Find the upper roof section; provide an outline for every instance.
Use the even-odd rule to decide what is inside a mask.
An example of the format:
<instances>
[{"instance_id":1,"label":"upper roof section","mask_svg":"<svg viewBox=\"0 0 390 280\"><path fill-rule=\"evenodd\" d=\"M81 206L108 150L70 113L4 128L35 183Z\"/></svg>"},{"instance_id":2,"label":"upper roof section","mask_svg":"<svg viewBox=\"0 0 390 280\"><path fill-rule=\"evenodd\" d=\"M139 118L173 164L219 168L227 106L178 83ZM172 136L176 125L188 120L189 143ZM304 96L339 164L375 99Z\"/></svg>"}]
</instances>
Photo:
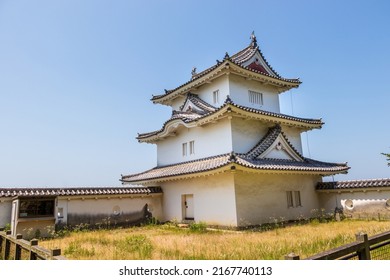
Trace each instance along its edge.
<instances>
[{"instance_id":1,"label":"upper roof section","mask_svg":"<svg viewBox=\"0 0 390 280\"><path fill-rule=\"evenodd\" d=\"M193 69L191 80L171 90L165 90L164 94L153 96L151 100L155 103L170 105L171 101L178 97L191 91L206 83L209 83L220 76L232 73L263 83L277 87L280 93L299 86L301 82L297 79L289 79L281 77L269 64L263 55L259 47L254 33L252 33L250 45L242 50L231 56L227 52L222 61L217 60L216 64L199 73L196 72L196 68Z\"/></svg>"},{"instance_id":2,"label":"upper roof section","mask_svg":"<svg viewBox=\"0 0 390 280\"><path fill-rule=\"evenodd\" d=\"M258 120L266 123L290 126L298 128L304 131L321 128L323 124L322 119L310 119L297 117L251 108L237 104L231 100L229 95L221 107L216 108L202 100L197 96L193 94L188 94L186 100L181 108L181 111L173 111L171 118L166 121L160 130L144 133L139 133L137 138L139 142L154 143L158 140L171 135L175 133L176 129L181 126L188 128L199 126L230 116L234 117L235 116Z\"/></svg>"},{"instance_id":3,"label":"upper roof section","mask_svg":"<svg viewBox=\"0 0 390 280\"><path fill-rule=\"evenodd\" d=\"M205 176L231 170L238 170L250 172L258 172L280 174L312 174L324 176L345 173L349 170L347 163L335 163L323 162L307 158L300 154L289 141L278 123L272 127L270 127L268 133L251 149L246 153L235 153L225 154L184 162L156 167L141 173L122 176L121 182L126 183L135 183L139 184L159 182L181 178L187 178Z\"/></svg>"}]
</instances>

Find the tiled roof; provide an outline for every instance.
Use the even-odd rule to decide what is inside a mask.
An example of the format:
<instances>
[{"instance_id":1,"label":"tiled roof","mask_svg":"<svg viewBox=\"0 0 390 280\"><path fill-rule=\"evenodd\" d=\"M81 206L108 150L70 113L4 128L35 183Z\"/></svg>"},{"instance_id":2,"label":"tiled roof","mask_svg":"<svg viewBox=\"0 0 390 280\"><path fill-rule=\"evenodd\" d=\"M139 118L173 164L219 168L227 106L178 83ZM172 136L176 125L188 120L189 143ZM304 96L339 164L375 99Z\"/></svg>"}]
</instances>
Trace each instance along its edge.
<instances>
[{"instance_id":1,"label":"tiled roof","mask_svg":"<svg viewBox=\"0 0 390 280\"><path fill-rule=\"evenodd\" d=\"M230 163L229 159L231 154L224 154L221 155L205 158L198 160L191 161L159 167L156 167L147 171L141 173L123 176L121 181L126 182L143 181L156 179L176 176L193 174L217 169L227 165Z\"/></svg>"},{"instance_id":2,"label":"tiled roof","mask_svg":"<svg viewBox=\"0 0 390 280\"><path fill-rule=\"evenodd\" d=\"M197 174L202 172L217 171L223 167L236 166L238 170L240 167L266 171L278 171L304 173L329 174L346 173L349 168L346 164L328 163L305 158L305 161L299 162L291 160L271 159L252 159L243 154L238 154L230 153L192 161L165 166L157 167L141 173L123 176L121 180L124 183L142 182L151 181L157 181L164 179L185 175Z\"/></svg>"},{"instance_id":3,"label":"tiled roof","mask_svg":"<svg viewBox=\"0 0 390 280\"><path fill-rule=\"evenodd\" d=\"M201 111L200 114L210 113L215 111L217 108L206 102L198 97L199 96L191 93L190 93L188 94L187 95L187 99L184 104L188 101L190 101Z\"/></svg>"},{"instance_id":4,"label":"tiled roof","mask_svg":"<svg viewBox=\"0 0 390 280\"><path fill-rule=\"evenodd\" d=\"M222 61L217 60L216 64L199 73L194 74L190 80L179 86L173 89L169 90L165 90L165 93L163 94L153 96L151 100L155 102L163 98L167 97L178 90L203 77L217 69L217 68L229 66L230 63L250 71L264 76L273 78L280 81L290 83L290 87L297 87L301 82L297 79L287 79L282 77L275 71L272 68L264 57L256 42L255 45L252 40L251 44L247 47L230 57L227 53ZM270 74L263 66L259 65L251 64L247 66L244 66L245 62L251 59L258 52L267 66L271 70Z\"/></svg>"},{"instance_id":5,"label":"tiled roof","mask_svg":"<svg viewBox=\"0 0 390 280\"><path fill-rule=\"evenodd\" d=\"M390 178L386 178L384 179L377 179L355 180L344 181L328 182L321 182L317 184L317 190L347 190L354 189L375 188L390 187Z\"/></svg>"},{"instance_id":6,"label":"tiled roof","mask_svg":"<svg viewBox=\"0 0 390 280\"><path fill-rule=\"evenodd\" d=\"M288 145L296 155L296 156L302 160L304 160L304 158L295 148L290 142L287 137L282 130L280 126L278 124L273 127L269 129L268 133L255 145L255 147L250 150L246 155L247 156L251 158L256 158L259 156L269 148L275 141L278 137L280 135L285 140Z\"/></svg>"},{"instance_id":7,"label":"tiled roof","mask_svg":"<svg viewBox=\"0 0 390 280\"><path fill-rule=\"evenodd\" d=\"M141 182L157 180L179 176L188 175L211 171L223 168L229 166L237 166L237 168L247 168L266 171L282 172L314 173L324 175L342 173L346 173L349 168L346 163L331 163L318 161L304 157L293 147L284 134L280 126L276 125L275 127L270 128L268 133L246 154L236 154L233 152L229 154L225 154L181 163L164 166L160 166L141 173L130 175L122 176L122 182ZM298 156L297 160L278 159L270 158L258 158L262 153L272 146L279 135L283 136L287 144L294 152Z\"/></svg>"},{"instance_id":8,"label":"tiled roof","mask_svg":"<svg viewBox=\"0 0 390 280\"><path fill-rule=\"evenodd\" d=\"M346 172L349 168L343 163L332 163L317 161L312 159L304 158L306 159L302 162L292 160L276 159L262 158L264 159L252 159L238 156L236 162L243 166L255 169L267 170L284 171L299 171L321 173L341 173Z\"/></svg>"},{"instance_id":9,"label":"tiled roof","mask_svg":"<svg viewBox=\"0 0 390 280\"><path fill-rule=\"evenodd\" d=\"M116 195L139 194L146 194L161 193L162 191L160 187L89 187L55 188L0 188L0 197L14 197L19 196L23 197L42 196L83 196L94 195L92 196L101 195Z\"/></svg>"},{"instance_id":10,"label":"tiled roof","mask_svg":"<svg viewBox=\"0 0 390 280\"><path fill-rule=\"evenodd\" d=\"M247 112L253 113L261 115L266 116L277 118L283 120L287 120L297 122L299 122L307 124L319 126L319 127L323 125L323 123L321 119L302 118L288 115L284 114L267 111L262 110L235 104L229 97L228 100L224 103L232 105L237 108Z\"/></svg>"},{"instance_id":11,"label":"tiled roof","mask_svg":"<svg viewBox=\"0 0 390 280\"><path fill-rule=\"evenodd\" d=\"M234 109L238 109L237 112L242 113L249 113L253 114L258 115L259 118L264 117L272 120L276 123L289 123L293 122L297 124L302 127L320 128L323 124L322 119L313 119L303 118L272 112L252 108L236 104L228 97L222 106L217 109L211 110L205 113L201 113L194 111L185 112L177 111L173 111L170 119L165 122L160 130L144 133L139 133L137 139L140 140L146 139L153 136L156 136L160 133L164 132L168 124L176 120L181 120L185 124L189 124L193 122L201 120L214 115L218 116L225 112L229 110L234 112ZM214 107L202 100L197 96L193 95L192 100L196 100L196 102L200 102L204 103L204 106Z\"/></svg>"},{"instance_id":12,"label":"tiled roof","mask_svg":"<svg viewBox=\"0 0 390 280\"><path fill-rule=\"evenodd\" d=\"M249 60L257 53L259 53L261 57L266 64L268 68L272 71L273 76L283 79L271 66L265 58L261 51L259 47L256 42L256 44L251 44L251 45L232 56L231 59L233 62L239 65L242 65ZM269 75L269 73L263 67L253 63L247 66L251 69L257 70L265 74Z\"/></svg>"}]
</instances>

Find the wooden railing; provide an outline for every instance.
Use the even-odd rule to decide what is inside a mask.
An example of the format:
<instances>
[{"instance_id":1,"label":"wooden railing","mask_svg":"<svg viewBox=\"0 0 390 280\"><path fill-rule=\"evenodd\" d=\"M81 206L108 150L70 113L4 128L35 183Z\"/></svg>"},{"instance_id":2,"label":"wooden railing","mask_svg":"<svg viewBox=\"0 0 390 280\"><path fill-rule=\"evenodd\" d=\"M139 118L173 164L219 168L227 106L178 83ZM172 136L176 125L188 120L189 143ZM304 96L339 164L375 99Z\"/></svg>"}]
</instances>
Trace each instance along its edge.
<instances>
[{"instance_id":1,"label":"wooden railing","mask_svg":"<svg viewBox=\"0 0 390 280\"><path fill-rule=\"evenodd\" d=\"M359 260L390 260L390 231L383 233L370 237L364 233L356 233L356 241L312 256L305 259L306 260L350 260L354 259ZM299 260L300 256L293 253L291 253L285 256L285 260Z\"/></svg>"},{"instance_id":2,"label":"wooden railing","mask_svg":"<svg viewBox=\"0 0 390 280\"><path fill-rule=\"evenodd\" d=\"M44 260L65 260L66 258L61 255L61 249L47 249L38 245L38 239L33 239L29 241L22 239L22 234L17 234L16 236L12 236L10 231L0 231L0 259L5 260Z\"/></svg>"}]
</instances>

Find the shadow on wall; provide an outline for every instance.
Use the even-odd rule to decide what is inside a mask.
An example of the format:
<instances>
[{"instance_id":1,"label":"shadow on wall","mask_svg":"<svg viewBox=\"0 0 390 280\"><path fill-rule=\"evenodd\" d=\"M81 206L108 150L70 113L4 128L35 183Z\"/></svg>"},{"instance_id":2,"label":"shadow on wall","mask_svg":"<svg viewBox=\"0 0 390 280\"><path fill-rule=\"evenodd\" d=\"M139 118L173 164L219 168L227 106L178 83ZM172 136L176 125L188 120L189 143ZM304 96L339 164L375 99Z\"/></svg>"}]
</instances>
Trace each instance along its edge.
<instances>
[{"instance_id":1,"label":"shadow on wall","mask_svg":"<svg viewBox=\"0 0 390 280\"><path fill-rule=\"evenodd\" d=\"M146 205L139 211L126 213L124 212L116 212L108 214L93 214L85 213L87 214L68 213L66 225L61 223L57 224L57 228L67 227L70 228L78 226L83 225L89 228L107 228L125 226L123 227L139 225L150 222L153 217L151 213L148 208L148 204L144 204Z\"/></svg>"}]
</instances>

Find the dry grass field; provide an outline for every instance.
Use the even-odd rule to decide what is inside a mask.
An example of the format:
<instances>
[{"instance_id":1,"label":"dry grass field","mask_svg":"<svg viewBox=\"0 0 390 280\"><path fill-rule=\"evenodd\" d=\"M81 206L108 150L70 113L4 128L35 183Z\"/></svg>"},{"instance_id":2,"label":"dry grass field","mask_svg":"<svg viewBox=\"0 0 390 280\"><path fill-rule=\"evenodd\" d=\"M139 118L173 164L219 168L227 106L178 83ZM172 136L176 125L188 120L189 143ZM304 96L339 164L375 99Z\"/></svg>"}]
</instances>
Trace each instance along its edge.
<instances>
[{"instance_id":1,"label":"dry grass field","mask_svg":"<svg viewBox=\"0 0 390 280\"><path fill-rule=\"evenodd\" d=\"M304 258L329 249L337 247L355 240L355 233L365 231L369 236L390 230L390 221L365 221L343 220L345 221L323 223L313 222L306 224L275 228L269 230L258 231L250 230L242 231L208 230L201 224L196 224L190 228L180 228L174 225L151 225L121 229L101 230L80 230L63 232L61 237L40 241L40 245L49 248L61 248L63 255L70 259L85 260L143 260L147 259L158 260L244 260L267 259L275 260L283 259L286 254L293 252Z\"/></svg>"}]
</instances>

